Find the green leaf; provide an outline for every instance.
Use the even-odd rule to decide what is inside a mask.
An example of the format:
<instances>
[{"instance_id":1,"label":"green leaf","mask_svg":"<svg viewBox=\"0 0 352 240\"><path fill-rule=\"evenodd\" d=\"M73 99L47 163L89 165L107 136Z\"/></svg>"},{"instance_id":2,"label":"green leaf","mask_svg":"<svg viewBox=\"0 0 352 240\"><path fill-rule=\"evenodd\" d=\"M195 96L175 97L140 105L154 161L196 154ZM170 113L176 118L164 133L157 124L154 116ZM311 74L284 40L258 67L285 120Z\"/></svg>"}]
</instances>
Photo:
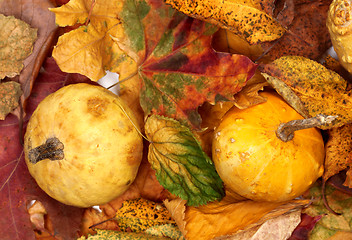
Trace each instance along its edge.
<instances>
[{"instance_id":1,"label":"green leaf","mask_svg":"<svg viewBox=\"0 0 352 240\"><path fill-rule=\"evenodd\" d=\"M147 119L145 126L146 134L150 142L148 155L148 159L152 166L156 171L157 178L161 185L173 194L178 196L183 199L187 200L187 204L191 206L196 206L206 204L207 202L217 200L223 197L224 194L222 181L217 173L211 160L203 151L198 141L188 127L173 119L156 115L153 115Z\"/></svg>"}]
</instances>

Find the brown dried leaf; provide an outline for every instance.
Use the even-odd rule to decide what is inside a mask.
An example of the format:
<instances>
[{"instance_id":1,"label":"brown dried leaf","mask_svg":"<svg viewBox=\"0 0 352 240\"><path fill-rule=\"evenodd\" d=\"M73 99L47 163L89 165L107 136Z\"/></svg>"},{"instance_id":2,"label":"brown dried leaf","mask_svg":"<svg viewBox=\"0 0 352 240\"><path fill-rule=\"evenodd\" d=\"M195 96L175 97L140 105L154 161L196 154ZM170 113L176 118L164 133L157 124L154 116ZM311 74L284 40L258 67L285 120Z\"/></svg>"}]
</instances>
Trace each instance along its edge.
<instances>
[{"instance_id":1,"label":"brown dried leaf","mask_svg":"<svg viewBox=\"0 0 352 240\"><path fill-rule=\"evenodd\" d=\"M297 227L301 220L301 210L297 210L292 212L278 216L267 221L260 225L244 231L240 231L240 232L231 236L226 236L213 239L216 240L259 240L257 239L264 240L273 240L271 239L280 240L285 240L289 238L296 227Z\"/></svg>"},{"instance_id":2,"label":"brown dried leaf","mask_svg":"<svg viewBox=\"0 0 352 240\"><path fill-rule=\"evenodd\" d=\"M11 81L9 82L4 82L0 83L0 120L4 120L7 114L11 113L18 105L19 99L22 93L21 86L17 82Z\"/></svg>"},{"instance_id":3,"label":"brown dried leaf","mask_svg":"<svg viewBox=\"0 0 352 240\"><path fill-rule=\"evenodd\" d=\"M184 236L186 235L186 223L184 220L185 216L186 206L187 201L180 198L176 198L178 199L168 200L166 200L165 199L164 204L169 211L172 217L175 221L178 227Z\"/></svg>"},{"instance_id":4,"label":"brown dried leaf","mask_svg":"<svg viewBox=\"0 0 352 240\"><path fill-rule=\"evenodd\" d=\"M106 221L108 218L106 214L93 208L87 208L84 212L82 219L81 228L81 234L84 235L92 234L92 235L96 233L96 229L115 230L119 230L118 224L114 221ZM94 229L89 227L93 226L94 224Z\"/></svg>"},{"instance_id":5,"label":"brown dried leaf","mask_svg":"<svg viewBox=\"0 0 352 240\"><path fill-rule=\"evenodd\" d=\"M352 168L350 167L348 171L346 173L346 178L344 183L342 184L345 186L351 189L352 189Z\"/></svg>"},{"instance_id":6,"label":"brown dried leaf","mask_svg":"<svg viewBox=\"0 0 352 240\"><path fill-rule=\"evenodd\" d=\"M21 101L26 103L26 101L30 94L35 80L44 61L52 45L51 45L56 36L57 27L55 23L55 15L48 10L48 8L53 7L51 0L0 0L0 13L9 16L11 15L29 24L33 28L38 29L38 37L33 47L32 54L24 60L24 67L20 74L16 79L22 85L23 95Z\"/></svg>"},{"instance_id":7,"label":"brown dried leaf","mask_svg":"<svg viewBox=\"0 0 352 240\"><path fill-rule=\"evenodd\" d=\"M19 74L24 66L23 61L32 53L33 45L37 37L37 30L31 27L25 22L12 16L6 16L0 13L0 30L1 28L0 37L0 79L7 77L13 77Z\"/></svg>"},{"instance_id":8,"label":"brown dried leaf","mask_svg":"<svg viewBox=\"0 0 352 240\"><path fill-rule=\"evenodd\" d=\"M327 131L329 136L328 140L325 146L326 150L326 155L324 167L325 169L323 176L324 181L326 181L332 176L349 167L352 168L352 124L348 124L337 128L333 128ZM350 170L348 175L351 173Z\"/></svg>"},{"instance_id":9,"label":"brown dried leaf","mask_svg":"<svg viewBox=\"0 0 352 240\"><path fill-rule=\"evenodd\" d=\"M28 209L28 212L30 216L30 219L32 223L35 227L35 229L42 231L45 231L45 221L44 217L47 213L47 212L43 204L39 201L35 201L33 205Z\"/></svg>"},{"instance_id":10,"label":"brown dried leaf","mask_svg":"<svg viewBox=\"0 0 352 240\"><path fill-rule=\"evenodd\" d=\"M248 108L257 104L265 102L266 100L265 98L258 94L258 92L264 90L264 86L269 86L268 82L265 79L260 73L259 71L256 71L255 75L248 81L246 85L240 92L235 95L234 96L234 105L240 109L243 109Z\"/></svg>"},{"instance_id":11,"label":"brown dried leaf","mask_svg":"<svg viewBox=\"0 0 352 240\"><path fill-rule=\"evenodd\" d=\"M283 25L287 26L288 30L283 37L278 40L278 42L262 43L261 46L265 52L268 51L268 57L272 60L288 55L297 55L306 57L315 60L322 56L331 45L330 36L326 25L327 13L331 0L321 0L317 1L301 0L295 0L291 1L283 1L286 6L287 11L282 11L278 17L278 21ZM286 22L284 19L291 19L292 23Z\"/></svg>"}]
</instances>

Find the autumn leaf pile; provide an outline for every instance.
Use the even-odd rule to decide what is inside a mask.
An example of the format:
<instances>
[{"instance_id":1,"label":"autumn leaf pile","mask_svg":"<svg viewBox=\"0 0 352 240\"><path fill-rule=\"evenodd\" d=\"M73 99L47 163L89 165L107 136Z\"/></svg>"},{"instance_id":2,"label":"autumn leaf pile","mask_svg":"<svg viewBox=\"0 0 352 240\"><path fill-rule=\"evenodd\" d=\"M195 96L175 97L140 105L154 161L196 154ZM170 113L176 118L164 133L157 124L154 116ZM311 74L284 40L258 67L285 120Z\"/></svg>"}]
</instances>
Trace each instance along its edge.
<instances>
[{"instance_id":1,"label":"autumn leaf pile","mask_svg":"<svg viewBox=\"0 0 352 240\"><path fill-rule=\"evenodd\" d=\"M325 54L332 45L326 24L327 14L331 0L230 1L170 0L41 0L2 0L0 4L0 151L0 191L1 239L230 239L351 239L352 140L352 127L350 75L332 58ZM25 164L22 142L27 123L36 106L48 95L66 85L83 82L96 84L108 71L119 74L118 94L136 114L137 122L146 138L144 156L136 179L123 195L97 209L93 208L81 209L61 204L45 194L30 175ZM324 175L302 198L280 203L257 202L226 192L211 160L211 139L215 128L226 111L233 106L247 108L265 101L258 92L268 89L276 90L298 113L307 118L322 114L339 117L330 124L321 127L325 142L326 154Z\"/></svg>"}]
</instances>

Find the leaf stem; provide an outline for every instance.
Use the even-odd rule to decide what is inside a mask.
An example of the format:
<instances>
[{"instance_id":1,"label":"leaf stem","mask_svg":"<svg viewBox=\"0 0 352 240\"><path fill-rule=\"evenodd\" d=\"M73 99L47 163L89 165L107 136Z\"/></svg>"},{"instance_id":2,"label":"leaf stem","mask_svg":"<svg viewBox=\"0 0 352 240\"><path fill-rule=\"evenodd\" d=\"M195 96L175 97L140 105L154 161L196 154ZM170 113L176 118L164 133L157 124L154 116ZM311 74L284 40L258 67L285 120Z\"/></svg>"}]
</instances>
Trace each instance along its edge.
<instances>
[{"instance_id":1,"label":"leaf stem","mask_svg":"<svg viewBox=\"0 0 352 240\"><path fill-rule=\"evenodd\" d=\"M106 222L115 220L115 217L114 217L107 219L100 222L94 224L90 226L89 225L89 229L91 229L97 226Z\"/></svg>"},{"instance_id":2,"label":"leaf stem","mask_svg":"<svg viewBox=\"0 0 352 240\"><path fill-rule=\"evenodd\" d=\"M327 210L335 215L340 216L338 215L342 215L342 213L339 213L333 210L330 206L326 197L325 192L326 188L326 184L327 180L325 181L323 181L322 188L322 196L324 205L327 209Z\"/></svg>"},{"instance_id":3,"label":"leaf stem","mask_svg":"<svg viewBox=\"0 0 352 240\"><path fill-rule=\"evenodd\" d=\"M118 81L119 82L115 83L112 85L106 88L109 89L110 89L116 86L117 85L118 85L130 79L136 75L137 75L138 71L133 72L131 75L130 75L123 79Z\"/></svg>"},{"instance_id":4,"label":"leaf stem","mask_svg":"<svg viewBox=\"0 0 352 240\"><path fill-rule=\"evenodd\" d=\"M91 6L89 10L88 16L84 25L87 26L90 21L90 18L92 14L93 9L96 3L96 1L94 0L92 0L92 2Z\"/></svg>"},{"instance_id":5,"label":"leaf stem","mask_svg":"<svg viewBox=\"0 0 352 240\"><path fill-rule=\"evenodd\" d=\"M277 137L281 140L285 142L292 140L294 136L294 132L299 130L317 127L332 123L338 116L334 116L321 114L319 114L314 117L308 118L307 119L293 120L286 123L281 123L278 128L276 132Z\"/></svg>"}]
</instances>

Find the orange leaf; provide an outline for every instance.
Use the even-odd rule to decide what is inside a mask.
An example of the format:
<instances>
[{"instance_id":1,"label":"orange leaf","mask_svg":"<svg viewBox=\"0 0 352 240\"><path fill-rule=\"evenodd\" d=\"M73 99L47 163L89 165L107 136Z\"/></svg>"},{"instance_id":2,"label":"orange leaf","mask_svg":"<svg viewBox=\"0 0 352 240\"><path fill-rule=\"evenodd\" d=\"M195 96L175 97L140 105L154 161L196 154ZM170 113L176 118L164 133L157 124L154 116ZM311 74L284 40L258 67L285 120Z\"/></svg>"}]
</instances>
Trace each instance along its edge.
<instances>
[{"instance_id":1,"label":"orange leaf","mask_svg":"<svg viewBox=\"0 0 352 240\"><path fill-rule=\"evenodd\" d=\"M178 199L166 202L164 203L171 213L177 224L187 239L191 240L196 239L209 240L221 236L234 234L240 230L244 230L261 224L268 220L286 213L295 209L299 209L304 205L308 204L309 200L295 200L283 203L265 202L256 202L251 200L235 199L227 195L223 200L209 203L199 207L184 206L185 202Z\"/></svg>"}]
</instances>

